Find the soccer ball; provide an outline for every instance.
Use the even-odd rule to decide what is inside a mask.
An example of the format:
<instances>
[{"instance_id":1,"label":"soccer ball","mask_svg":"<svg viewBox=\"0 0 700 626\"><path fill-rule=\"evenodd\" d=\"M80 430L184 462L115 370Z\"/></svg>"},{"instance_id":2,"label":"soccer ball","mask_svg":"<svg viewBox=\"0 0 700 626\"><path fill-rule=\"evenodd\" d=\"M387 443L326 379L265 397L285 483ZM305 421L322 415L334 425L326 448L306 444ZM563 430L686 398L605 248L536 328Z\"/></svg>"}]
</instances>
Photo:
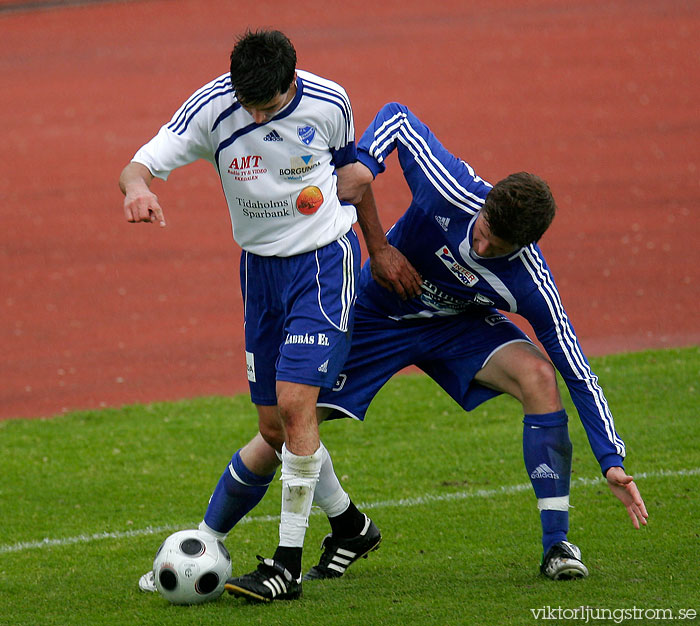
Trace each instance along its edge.
<instances>
[{"instance_id":1,"label":"soccer ball","mask_svg":"<svg viewBox=\"0 0 700 626\"><path fill-rule=\"evenodd\" d=\"M162 596L174 604L197 604L216 599L223 593L226 580L231 576L232 569L230 556L223 543L211 535L199 530L183 530L170 535L161 545L154 559L153 568L156 587Z\"/></svg>"}]
</instances>

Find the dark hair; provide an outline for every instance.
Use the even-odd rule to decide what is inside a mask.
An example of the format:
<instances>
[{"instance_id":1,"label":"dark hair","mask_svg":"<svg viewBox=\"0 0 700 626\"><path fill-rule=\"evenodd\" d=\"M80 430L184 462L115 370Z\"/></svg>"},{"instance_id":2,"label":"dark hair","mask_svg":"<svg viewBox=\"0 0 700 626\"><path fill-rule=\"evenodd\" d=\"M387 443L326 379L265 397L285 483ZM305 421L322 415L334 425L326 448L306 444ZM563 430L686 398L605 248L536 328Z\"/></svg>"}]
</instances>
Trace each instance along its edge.
<instances>
[{"instance_id":1,"label":"dark hair","mask_svg":"<svg viewBox=\"0 0 700 626\"><path fill-rule=\"evenodd\" d=\"M556 212L556 205L550 189L546 182L537 176L526 172L518 172L510 175L496 184L487 196L482 211L491 233L509 243L522 247L538 241L550 225Z\"/></svg>"},{"instance_id":2,"label":"dark hair","mask_svg":"<svg viewBox=\"0 0 700 626\"><path fill-rule=\"evenodd\" d=\"M238 99L248 105L259 105L270 101L279 94L287 91L293 82L296 65L296 52L290 40L280 31L259 30L255 32L248 31L238 39L231 53L231 61L230 70L232 82Z\"/></svg>"}]
</instances>

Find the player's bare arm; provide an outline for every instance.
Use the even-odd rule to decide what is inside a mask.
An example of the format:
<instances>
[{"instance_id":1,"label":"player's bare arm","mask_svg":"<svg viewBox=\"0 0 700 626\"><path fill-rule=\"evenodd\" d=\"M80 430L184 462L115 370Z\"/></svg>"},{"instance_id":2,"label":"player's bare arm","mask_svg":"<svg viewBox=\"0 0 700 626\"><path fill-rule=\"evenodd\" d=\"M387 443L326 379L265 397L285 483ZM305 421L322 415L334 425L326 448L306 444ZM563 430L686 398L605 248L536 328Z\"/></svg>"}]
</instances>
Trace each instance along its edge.
<instances>
[{"instance_id":1,"label":"player's bare arm","mask_svg":"<svg viewBox=\"0 0 700 626\"><path fill-rule=\"evenodd\" d=\"M363 164L359 162L354 162L336 170L337 178L338 197L342 201L354 204L360 202L365 192L370 186L373 180L373 176L370 170Z\"/></svg>"},{"instance_id":2,"label":"player's bare arm","mask_svg":"<svg viewBox=\"0 0 700 626\"><path fill-rule=\"evenodd\" d=\"M351 189L356 185L358 190L362 185L365 189L360 200L355 202L358 216L358 222L361 227L370 258L370 265L373 276L382 287L395 292L403 299L415 298L420 294L422 279L416 270L400 251L388 243L380 221L371 186L366 180L368 175L372 181L372 174L366 166L358 162L353 164L353 169L346 172L344 186L345 191Z\"/></svg>"},{"instance_id":3,"label":"player's bare arm","mask_svg":"<svg viewBox=\"0 0 700 626\"><path fill-rule=\"evenodd\" d=\"M119 183L120 188L125 195L124 210L127 221L134 223L140 222L153 223L158 222L161 227L167 226L157 196L150 189L150 185L154 177L146 166L136 162L130 162L123 170L120 176Z\"/></svg>"},{"instance_id":4,"label":"player's bare arm","mask_svg":"<svg viewBox=\"0 0 700 626\"><path fill-rule=\"evenodd\" d=\"M626 508L629 516L635 528L639 529L640 525L647 525L648 514L643 500L632 476L627 475L623 468L615 466L610 468L606 473L606 478L612 492L623 504Z\"/></svg>"}]
</instances>

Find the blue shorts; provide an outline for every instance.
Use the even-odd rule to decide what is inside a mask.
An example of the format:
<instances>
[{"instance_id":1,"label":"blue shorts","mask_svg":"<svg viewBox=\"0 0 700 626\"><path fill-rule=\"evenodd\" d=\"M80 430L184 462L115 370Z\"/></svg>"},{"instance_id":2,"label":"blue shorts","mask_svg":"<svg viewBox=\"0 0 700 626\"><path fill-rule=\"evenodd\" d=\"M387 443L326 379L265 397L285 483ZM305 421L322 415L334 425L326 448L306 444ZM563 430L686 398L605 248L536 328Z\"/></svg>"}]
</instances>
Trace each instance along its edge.
<instances>
[{"instance_id":1,"label":"blue shorts","mask_svg":"<svg viewBox=\"0 0 700 626\"><path fill-rule=\"evenodd\" d=\"M506 344L519 341L531 342L520 329L497 310L485 307L474 313L424 319L396 321L357 305L351 351L334 388L321 390L317 406L333 408L345 414L333 413L330 418L347 416L364 421L366 410L382 386L395 374L407 366L416 365L426 373L456 401L466 412L500 393L474 382L474 376L486 363L493 353Z\"/></svg>"},{"instance_id":2,"label":"blue shorts","mask_svg":"<svg viewBox=\"0 0 700 626\"><path fill-rule=\"evenodd\" d=\"M246 363L252 402L262 405L277 405L276 380L329 388L334 384L349 352L361 252L356 233L352 229L337 241L314 251L289 257L265 257L246 252L242 253L240 268L245 321Z\"/></svg>"}]
</instances>

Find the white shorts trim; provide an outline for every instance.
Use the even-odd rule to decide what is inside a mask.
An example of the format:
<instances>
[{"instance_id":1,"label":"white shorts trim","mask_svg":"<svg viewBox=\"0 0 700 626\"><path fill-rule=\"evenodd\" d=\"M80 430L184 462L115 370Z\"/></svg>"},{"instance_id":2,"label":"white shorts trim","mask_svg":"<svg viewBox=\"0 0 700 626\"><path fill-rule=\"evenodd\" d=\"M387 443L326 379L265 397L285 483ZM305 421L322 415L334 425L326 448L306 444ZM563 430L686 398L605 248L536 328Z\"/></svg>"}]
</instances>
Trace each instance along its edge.
<instances>
[{"instance_id":1,"label":"white shorts trim","mask_svg":"<svg viewBox=\"0 0 700 626\"><path fill-rule=\"evenodd\" d=\"M502 344L494 349L486 358L481 366L481 370L485 367L494 355L503 348L509 345L516 343L527 343L534 346L535 344L529 339L517 338Z\"/></svg>"}]
</instances>

